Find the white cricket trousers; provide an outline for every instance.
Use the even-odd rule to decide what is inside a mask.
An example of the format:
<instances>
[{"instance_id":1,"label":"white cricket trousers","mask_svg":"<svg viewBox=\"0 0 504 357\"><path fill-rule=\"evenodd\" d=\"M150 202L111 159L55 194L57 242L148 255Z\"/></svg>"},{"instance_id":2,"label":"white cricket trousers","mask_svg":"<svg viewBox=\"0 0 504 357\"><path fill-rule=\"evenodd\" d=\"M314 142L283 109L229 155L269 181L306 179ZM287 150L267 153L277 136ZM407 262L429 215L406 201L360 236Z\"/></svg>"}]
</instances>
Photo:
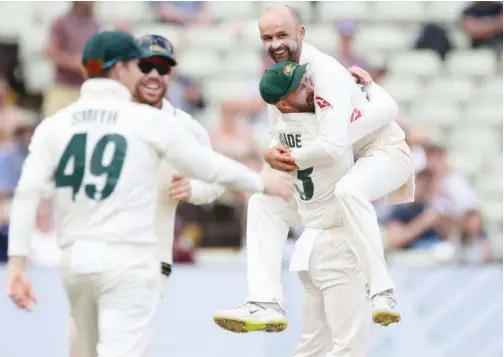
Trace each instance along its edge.
<instances>
[{"instance_id":1,"label":"white cricket trousers","mask_svg":"<svg viewBox=\"0 0 504 357\"><path fill-rule=\"evenodd\" d=\"M361 272L357 267L357 257L348 246L344 236L347 232L341 227L323 231L316 239L309 263L308 271L297 272L303 287L302 324L300 341L293 357L365 357L370 341L371 318L369 318L372 309L365 287L365 281Z\"/></svg>"},{"instance_id":2,"label":"white cricket trousers","mask_svg":"<svg viewBox=\"0 0 504 357\"><path fill-rule=\"evenodd\" d=\"M155 329L155 318L161 297L162 278L160 272L157 244L141 244L109 243L106 248L103 271L99 273L83 274L74 272L71 267L72 255L71 246L62 250L62 274L70 305L70 357L151 357L150 351Z\"/></svg>"},{"instance_id":3,"label":"white cricket trousers","mask_svg":"<svg viewBox=\"0 0 504 357\"><path fill-rule=\"evenodd\" d=\"M340 207L344 226L348 228L347 243L357 256L360 267L363 271L369 286L371 296L395 287L390 278L384 256L382 240L375 210L370 202L378 199L399 188L407 181L412 172L411 162L403 157L396 158L381 150L374 150L365 157L359 158L354 165L336 185L335 191ZM283 306L283 297L281 281L283 251L287 237L289 226L301 223L295 200L285 201L278 198L262 194L255 194L249 199L247 218L247 273L249 294L245 301L269 302L274 301Z\"/></svg>"}]
</instances>

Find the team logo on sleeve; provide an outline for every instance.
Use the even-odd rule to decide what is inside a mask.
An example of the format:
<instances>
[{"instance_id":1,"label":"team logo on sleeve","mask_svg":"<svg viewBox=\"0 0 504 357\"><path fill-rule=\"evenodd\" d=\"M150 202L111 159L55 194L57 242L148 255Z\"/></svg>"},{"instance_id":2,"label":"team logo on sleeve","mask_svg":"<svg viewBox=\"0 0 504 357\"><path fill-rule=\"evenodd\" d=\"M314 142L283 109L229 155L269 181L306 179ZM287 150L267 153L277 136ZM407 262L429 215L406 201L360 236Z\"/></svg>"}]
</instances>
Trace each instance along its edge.
<instances>
[{"instance_id":1,"label":"team logo on sleeve","mask_svg":"<svg viewBox=\"0 0 504 357\"><path fill-rule=\"evenodd\" d=\"M316 96L315 98L316 102L320 109L321 110L323 110L327 108L331 108L333 106L330 103L321 97L320 96Z\"/></svg>"}]
</instances>

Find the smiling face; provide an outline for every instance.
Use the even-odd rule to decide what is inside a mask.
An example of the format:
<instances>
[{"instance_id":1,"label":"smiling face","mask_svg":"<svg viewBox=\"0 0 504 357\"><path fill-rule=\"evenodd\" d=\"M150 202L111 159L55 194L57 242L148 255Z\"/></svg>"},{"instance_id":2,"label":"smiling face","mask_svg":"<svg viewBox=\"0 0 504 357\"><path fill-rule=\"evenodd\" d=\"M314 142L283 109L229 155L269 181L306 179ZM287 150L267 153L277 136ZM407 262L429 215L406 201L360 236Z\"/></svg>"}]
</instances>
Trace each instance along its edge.
<instances>
[{"instance_id":1,"label":"smiling face","mask_svg":"<svg viewBox=\"0 0 504 357\"><path fill-rule=\"evenodd\" d=\"M171 67L167 61L161 58L153 57L145 60L141 60L138 65L142 73L142 75L135 89L134 97L136 101L156 107L160 108L162 105L162 101L167 92L170 78Z\"/></svg>"},{"instance_id":2,"label":"smiling face","mask_svg":"<svg viewBox=\"0 0 504 357\"><path fill-rule=\"evenodd\" d=\"M264 12L259 21L260 36L265 50L276 63L285 61L298 62L299 60L302 44L305 34L305 27L299 24L295 16L289 8L285 6L273 6Z\"/></svg>"}]
</instances>

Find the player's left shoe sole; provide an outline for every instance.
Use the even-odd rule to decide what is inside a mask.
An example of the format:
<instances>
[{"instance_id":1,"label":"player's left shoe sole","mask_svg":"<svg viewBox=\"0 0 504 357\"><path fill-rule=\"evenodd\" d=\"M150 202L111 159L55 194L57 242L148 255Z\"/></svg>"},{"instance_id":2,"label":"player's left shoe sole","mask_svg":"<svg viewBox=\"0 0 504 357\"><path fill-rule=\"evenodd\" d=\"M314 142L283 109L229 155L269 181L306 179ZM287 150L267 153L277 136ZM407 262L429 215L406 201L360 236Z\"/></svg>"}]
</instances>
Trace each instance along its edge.
<instances>
[{"instance_id":1,"label":"player's left shoe sole","mask_svg":"<svg viewBox=\"0 0 504 357\"><path fill-rule=\"evenodd\" d=\"M287 321L284 319L277 319L265 321L263 322L255 320L249 319L244 319L226 316L214 316L214 320L217 325L223 329L231 332L238 333L243 333L256 332L261 331L271 333L276 333L284 331L288 325Z\"/></svg>"},{"instance_id":2,"label":"player's left shoe sole","mask_svg":"<svg viewBox=\"0 0 504 357\"><path fill-rule=\"evenodd\" d=\"M394 312L388 310L382 309L384 310L375 310L373 313L373 322L377 324L379 324L383 326L387 326L391 324L400 322L401 318L400 313Z\"/></svg>"}]
</instances>

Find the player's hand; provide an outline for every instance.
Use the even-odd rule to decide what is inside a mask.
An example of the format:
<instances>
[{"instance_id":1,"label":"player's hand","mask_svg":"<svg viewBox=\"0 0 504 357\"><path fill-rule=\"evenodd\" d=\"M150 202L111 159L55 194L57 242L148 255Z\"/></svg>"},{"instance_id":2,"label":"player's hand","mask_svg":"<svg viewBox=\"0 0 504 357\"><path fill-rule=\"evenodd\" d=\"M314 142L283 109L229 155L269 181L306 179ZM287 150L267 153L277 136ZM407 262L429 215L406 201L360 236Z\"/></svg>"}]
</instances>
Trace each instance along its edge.
<instances>
[{"instance_id":1,"label":"player's hand","mask_svg":"<svg viewBox=\"0 0 504 357\"><path fill-rule=\"evenodd\" d=\"M36 302L37 300L27 274L24 268L23 264L19 264L16 260L15 256L9 261L7 285L7 294L18 307L27 311L31 311L31 304Z\"/></svg>"},{"instance_id":2,"label":"player's hand","mask_svg":"<svg viewBox=\"0 0 504 357\"><path fill-rule=\"evenodd\" d=\"M373 80L371 76L368 72L361 68L357 66L351 66L353 67L348 68L348 70L352 75L358 84L364 85L368 85L373 83Z\"/></svg>"},{"instance_id":3,"label":"player's hand","mask_svg":"<svg viewBox=\"0 0 504 357\"><path fill-rule=\"evenodd\" d=\"M189 178L179 174L173 174L171 178L169 193L171 198L175 200L186 201L190 200L191 194L191 186Z\"/></svg>"},{"instance_id":4,"label":"player's hand","mask_svg":"<svg viewBox=\"0 0 504 357\"><path fill-rule=\"evenodd\" d=\"M266 149L264 153L264 158L267 163L273 168L277 170L290 173L291 172L295 172L298 168L295 163L294 159L291 157L289 148L281 144L277 144L275 147Z\"/></svg>"},{"instance_id":5,"label":"player's hand","mask_svg":"<svg viewBox=\"0 0 504 357\"><path fill-rule=\"evenodd\" d=\"M275 170L274 170L269 167L264 167L260 173L261 179L265 188L265 193L275 196L277 196L287 200L291 198L293 193L293 185L289 174Z\"/></svg>"}]
</instances>

